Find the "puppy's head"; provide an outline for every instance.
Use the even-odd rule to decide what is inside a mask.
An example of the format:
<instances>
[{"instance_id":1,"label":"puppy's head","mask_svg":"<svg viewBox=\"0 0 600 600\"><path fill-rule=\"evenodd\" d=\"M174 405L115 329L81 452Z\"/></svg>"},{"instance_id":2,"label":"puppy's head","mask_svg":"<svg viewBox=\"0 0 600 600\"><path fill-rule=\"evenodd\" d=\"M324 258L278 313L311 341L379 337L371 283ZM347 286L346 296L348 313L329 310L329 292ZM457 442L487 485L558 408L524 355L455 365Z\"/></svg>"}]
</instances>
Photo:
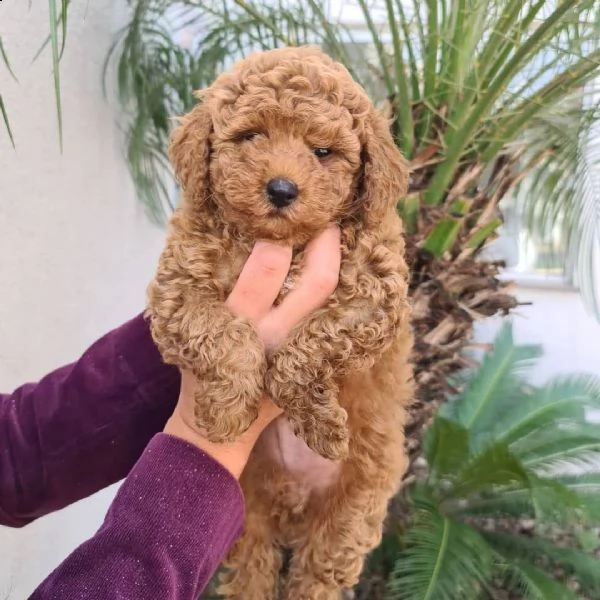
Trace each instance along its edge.
<instances>
[{"instance_id":1,"label":"puppy's head","mask_svg":"<svg viewBox=\"0 0 600 600\"><path fill-rule=\"evenodd\" d=\"M388 211L393 211L406 186L407 172L405 163L393 142L385 119L376 112L363 89L354 82L345 68L313 47L277 49L252 56L236 64L231 72L221 75L210 88L198 93L200 103L184 118L174 132L170 152L171 160L186 197L188 209L194 211L211 201L223 219L241 231L259 239L282 240L292 244L303 244L332 223L340 223L347 218L358 218L367 227L375 227Z\"/></svg>"}]
</instances>

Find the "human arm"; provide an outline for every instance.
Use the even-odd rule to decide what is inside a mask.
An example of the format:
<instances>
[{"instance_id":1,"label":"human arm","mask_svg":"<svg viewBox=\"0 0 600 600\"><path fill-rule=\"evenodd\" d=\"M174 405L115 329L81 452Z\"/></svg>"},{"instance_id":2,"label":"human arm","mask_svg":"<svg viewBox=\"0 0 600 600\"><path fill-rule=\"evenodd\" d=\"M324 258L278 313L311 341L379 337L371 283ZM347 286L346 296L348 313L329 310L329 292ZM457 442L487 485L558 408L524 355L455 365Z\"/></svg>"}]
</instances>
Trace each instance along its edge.
<instances>
[{"instance_id":1,"label":"human arm","mask_svg":"<svg viewBox=\"0 0 600 600\"><path fill-rule=\"evenodd\" d=\"M170 600L189 600L196 598L241 530L243 507L241 493L236 480L249 457L252 447L264 428L280 411L263 397L258 417L240 438L229 444L215 444L196 428L193 416L195 381L191 374L184 373L179 402L163 433L154 438L123 484L111 506L104 523L96 535L73 552L42 584L31 598L35 600L56 600L121 598L131 600L154 597ZM317 273L307 273L308 285L303 285L280 306L270 309L279 287L270 289L271 270L244 271L229 300L231 309L254 321L265 347L271 348L304 316L323 302L332 290L320 285L318 271L329 263L321 259L319 265L313 260ZM339 249L339 238L329 236L329 245Z\"/></svg>"},{"instance_id":2,"label":"human arm","mask_svg":"<svg viewBox=\"0 0 600 600\"><path fill-rule=\"evenodd\" d=\"M161 431L176 405L180 384L180 375L178 369L164 364L152 340L147 322L139 315L99 339L75 362L52 372L37 383L26 384L10 394L0 396L0 525L21 527L41 516L60 509L124 478L134 465L153 436Z\"/></svg>"}]
</instances>

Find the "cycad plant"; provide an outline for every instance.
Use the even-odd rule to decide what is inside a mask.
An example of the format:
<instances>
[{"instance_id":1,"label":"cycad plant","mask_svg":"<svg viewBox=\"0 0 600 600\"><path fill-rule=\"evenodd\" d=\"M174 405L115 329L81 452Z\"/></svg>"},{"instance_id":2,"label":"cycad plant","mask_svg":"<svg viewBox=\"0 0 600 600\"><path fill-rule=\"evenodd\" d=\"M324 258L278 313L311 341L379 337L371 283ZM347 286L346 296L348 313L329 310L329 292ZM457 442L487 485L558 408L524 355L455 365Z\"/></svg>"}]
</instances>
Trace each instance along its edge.
<instances>
[{"instance_id":1,"label":"cycad plant","mask_svg":"<svg viewBox=\"0 0 600 600\"><path fill-rule=\"evenodd\" d=\"M398 202L407 230L416 341L414 356L419 395L408 430L411 449L417 451L422 430L447 392L447 376L465 365L460 353L471 338L474 320L509 311L517 304L508 287L497 278L501 263L485 260L484 250L496 237L503 220L497 206L523 183L518 196L530 223L543 234L558 225L568 238L569 261L591 306L596 302L591 282L598 265L595 250L600 238L600 187L592 165L599 138L590 139L589 131L599 114L598 104L587 101L600 71L600 10L595 0L384 0L375 4L357 0L363 29L344 27L323 3L312 0L214 0L210 1L130 0L132 19L118 36L107 63L115 60L120 102L130 116L127 145L127 159L140 196L155 219L162 222L177 200L177 191L169 178L166 151L172 116L188 111L195 104L191 91L206 85L228 64L252 50L316 42L344 63L390 116L396 142L412 163L410 194Z\"/></svg>"},{"instance_id":2,"label":"cycad plant","mask_svg":"<svg viewBox=\"0 0 600 600\"><path fill-rule=\"evenodd\" d=\"M544 600L596 599L600 597L600 560L593 552L600 547L597 528L600 516L600 425L588 422L588 410L600 408L600 379L586 375L559 376L541 387L526 384L522 371L541 353L539 347L514 345L510 323L499 332L494 344L478 370L464 378L455 397L441 408L424 438L425 474L405 490L413 507L408 525L391 527L382 545L371 558L371 575L357 592L357 598L401 600L468 600L514 598ZM383 597L372 587L378 578L387 582Z\"/></svg>"}]
</instances>

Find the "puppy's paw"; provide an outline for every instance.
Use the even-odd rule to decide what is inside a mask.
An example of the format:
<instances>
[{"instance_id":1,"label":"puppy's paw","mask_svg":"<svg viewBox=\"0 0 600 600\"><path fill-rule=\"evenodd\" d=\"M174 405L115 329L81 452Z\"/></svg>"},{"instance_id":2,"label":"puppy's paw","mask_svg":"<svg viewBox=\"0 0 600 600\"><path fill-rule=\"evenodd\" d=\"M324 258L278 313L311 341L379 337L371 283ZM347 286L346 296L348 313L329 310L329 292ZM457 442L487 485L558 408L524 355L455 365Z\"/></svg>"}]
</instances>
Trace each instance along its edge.
<instances>
[{"instance_id":1,"label":"puppy's paw","mask_svg":"<svg viewBox=\"0 0 600 600\"><path fill-rule=\"evenodd\" d=\"M347 413L338 403L338 389L335 383L316 374L311 377L290 377L287 382L275 368L266 371L265 386L267 393L284 412L296 436L303 440L314 452L329 460L343 460L348 456L349 434L347 426ZM305 385L300 385L297 381L302 381Z\"/></svg>"},{"instance_id":2,"label":"puppy's paw","mask_svg":"<svg viewBox=\"0 0 600 600\"><path fill-rule=\"evenodd\" d=\"M196 426L211 442L220 443L232 442L245 432L256 419L258 415L258 408L260 393L256 395L241 391L237 394L232 390L228 391L232 394L226 397L219 393L219 386L202 385L195 395L194 413Z\"/></svg>"},{"instance_id":3,"label":"puppy's paw","mask_svg":"<svg viewBox=\"0 0 600 600\"><path fill-rule=\"evenodd\" d=\"M197 385L194 397L194 413L197 427L202 430L211 442L231 442L244 433L257 418L260 400L263 393L266 362L263 349L258 344L250 344L230 346L228 353L213 364L212 368L196 375Z\"/></svg>"},{"instance_id":4,"label":"puppy's paw","mask_svg":"<svg viewBox=\"0 0 600 600\"><path fill-rule=\"evenodd\" d=\"M342 592L339 587L306 577L303 582L288 586L283 595L283 600L341 600L342 596Z\"/></svg>"},{"instance_id":5,"label":"puppy's paw","mask_svg":"<svg viewBox=\"0 0 600 600\"><path fill-rule=\"evenodd\" d=\"M317 424L308 425L305 421L288 417L295 434L306 443L308 447L321 456L329 460L336 461L344 460L348 456L349 442L349 436L348 431L345 425L346 415L345 411L339 407L338 413L328 420L321 421Z\"/></svg>"}]
</instances>

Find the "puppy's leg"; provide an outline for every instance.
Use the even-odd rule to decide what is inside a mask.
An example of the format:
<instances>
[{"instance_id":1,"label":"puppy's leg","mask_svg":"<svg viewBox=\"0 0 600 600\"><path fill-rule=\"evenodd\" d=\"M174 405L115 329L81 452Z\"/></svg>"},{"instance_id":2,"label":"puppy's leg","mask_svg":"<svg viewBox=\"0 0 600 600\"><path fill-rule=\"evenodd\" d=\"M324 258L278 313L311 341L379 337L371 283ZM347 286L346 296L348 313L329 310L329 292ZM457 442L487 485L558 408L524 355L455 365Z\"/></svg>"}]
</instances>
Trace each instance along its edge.
<instances>
[{"instance_id":1,"label":"puppy's leg","mask_svg":"<svg viewBox=\"0 0 600 600\"><path fill-rule=\"evenodd\" d=\"M391 345L401 329L405 328L409 316L406 271L400 252L393 252L383 245L376 245L367 257L347 257L342 266L340 284L328 306L316 312L294 330L285 342L271 356L265 382L268 393L275 403L284 410L297 435L303 439L309 447L326 458L337 460L346 458L348 450L348 432L346 426L346 414L337 401L337 381L344 375L366 370L374 365Z\"/></svg>"},{"instance_id":2,"label":"puppy's leg","mask_svg":"<svg viewBox=\"0 0 600 600\"><path fill-rule=\"evenodd\" d=\"M165 362L194 373L198 383L195 408L196 424L205 431L208 438L216 442L230 441L245 431L257 417L259 400L263 389L266 364L263 345L253 325L247 320L235 317L221 300L222 293L214 284L213 268L214 258L210 253L201 253L203 239L194 246L193 262L186 254L190 244L181 240L170 242L162 253L156 277L149 287L147 314L150 318L151 333Z\"/></svg>"},{"instance_id":3,"label":"puppy's leg","mask_svg":"<svg viewBox=\"0 0 600 600\"><path fill-rule=\"evenodd\" d=\"M235 317L223 304L184 303L180 310L168 319L160 318L160 308L155 308L152 323L152 330L160 351L166 362L177 365L181 369L192 371L197 381L195 396L195 416L197 426L204 430L211 441L222 442L233 440L247 429L257 417L259 400L263 389L266 364L264 349L254 327L249 321Z\"/></svg>"},{"instance_id":4,"label":"puppy's leg","mask_svg":"<svg viewBox=\"0 0 600 600\"><path fill-rule=\"evenodd\" d=\"M197 310L185 350L188 368L192 370L197 380L197 390L195 394L195 410L196 424L207 432L207 437L213 441L232 441L247 429L257 417L259 401L263 389L266 364L264 349L253 325L247 320L234 317L224 305L214 305Z\"/></svg>"},{"instance_id":5,"label":"puppy's leg","mask_svg":"<svg viewBox=\"0 0 600 600\"><path fill-rule=\"evenodd\" d=\"M367 553L375 548L381 539L382 525L387 510L388 494L381 490L351 488L343 498L341 494L325 503L326 508L312 525L303 544L294 550L293 556L283 598L285 600L340 600L342 591L357 585Z\"/></svg>"},{"instance_id":6,"label":"puppy's leg","mask_svg":"<svg viewBox=\"0 0 600 600\"><path fill-rule=\"evenodd\" d=\"M346 425L347 417L346 411L338 404L338 387L325 357L303 352L293 341L273 355L265 380L267 393L283 411L295 434L300 438L313 450L324 457L333 460L343 459L347 455L349 435Z\"/></svg>"},{"instance_id":7,"label":"puppy's leg","mask_svg":"<svg viewBox=\"0 0 600 600\"><path fill-rule=\"evenodd\" d=\"M276 544L268 522L267 505L247 500L245 530L243 535L234 545L225 562L226 572L221 576L218 592L225 600L275 600L278 596L279 575L282 565L282 554Z\"/></svg>"},{"instance_id":8,"label":"puppy's leg","mask_svg":"<svg viewBox=\"0 0 600 600\"><path fill-rule=\"evenodd\" d=\"M285 413L295 432L312 449L324 457L333 460L343 459L347 456L349 434L346 426L347 414L338 401L338 386L336 382L344 375L368 370L393 342L397 330L392 322L398 318L395 313L387 314L363 303L356 302L335 311L320 310L298 327L283 345L271 355L265 381L268 394Z\"/></svg>"},{"instance_id":9,"label":"puppy's leg","mask_svg":"<svg viewBox=\"0 0 600 600\"><path fill-rule=\"evenodd\" d=\"M343 590L354 587L358 582L367 554L380 543L389 500L396 493L408 463L403 447L403 410L388 398L392 389L381 389L378 393L362 383L360 376L355 376L349 393L345 384L343 394L351 394L362 403L369 398L373 406L366 406L365 414L360 417L350 408L352 434L349 457L343 464L339 480L322 496L314 496L306 516L307 530L294 548L283 600L339 600ZM408 372L400 366L398 379L387 376L387 386L393 384L403 399L408 397L410 386L402 379ZM392 361L388 366L396 366ZM386 380L384 372L381 380Z\"/></svg>"}]
</instances>

